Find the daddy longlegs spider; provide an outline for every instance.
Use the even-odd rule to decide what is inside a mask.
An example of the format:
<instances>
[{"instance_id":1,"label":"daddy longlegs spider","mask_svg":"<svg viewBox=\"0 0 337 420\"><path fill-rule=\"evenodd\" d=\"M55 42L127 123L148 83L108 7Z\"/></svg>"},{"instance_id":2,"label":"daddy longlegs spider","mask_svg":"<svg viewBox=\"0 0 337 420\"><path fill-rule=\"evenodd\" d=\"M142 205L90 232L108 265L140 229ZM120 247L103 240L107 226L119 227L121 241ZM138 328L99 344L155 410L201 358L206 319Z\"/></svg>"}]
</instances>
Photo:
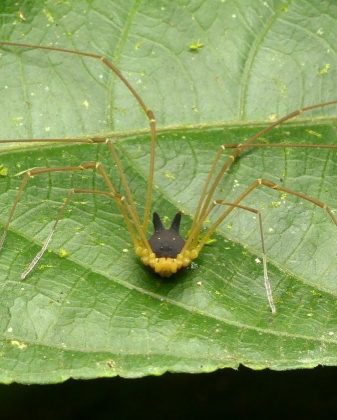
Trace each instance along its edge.
<instances>
[{"instance_id":1,"label":"daddy longlegs spider","mask_svg":"<svg viewBox=\"0 0 337 420\"><path fill-rule=\"evenodd\" d=\"M95 170L101 177L107 190L72 188L60 208L51 230L42 247L22 274L21 279L25 279L34 268L46 251L58 224L62 218L66 207L75 194L87 194L107 196L114 200L124 220L132 241L135 252L145 266L149 267L161 277L168 277L189 266L198 256L216 230L230 213L236 208L256 214L258 223L261 243L264 283L270 309L274 315L276 311L268 275L267 262L261 214L259 210L243 205L242 201L256 189L261 186L295 196L325 210L333 222L337 227L337 220L332 211L325 203L313 197L282 186L266 179L258 179L253 182L232 202L213 197L224 175L243 152L254 147L324 147L333 148L337 145L275 144L257 143L257 140L277 126L296 117L304 112L337 104L337 100L307 106L292 112L272 123L252 136L239 145L222 145L216 154L202 189L190 230L185 240L180 234L181 212L175 215L169 229L165 228L158 213L153 212L153 220L154 232L150 238L146 237L151 214L154 179L155 151L157 131L154 113L147 107L139 94L110 60L98 54L54 47L10 42L0 42L1 46L38 49L45 52L49 51L94 59L99 61L113 72L131 93L146 116L150 127L150 160L144 213L142 217L139 213L118 153L112 140L103 136L96 136L77 138L56 138L48 139L42 138L28 139L0 140L0 143L27 142L80 143L106 143L119 177L123 193L117 190L114 182L110 178L104 166L99 162L84 162L78 165L55 167L36 167L22 172L23 177L10 211L0 241L0 250L3 246L14 214L30 178L47 173ZM213 222L204 230L205 222L216 208L224 208ZM226 148L233 148L231 154L221 163Z\"/></svg>"}]
</instances>

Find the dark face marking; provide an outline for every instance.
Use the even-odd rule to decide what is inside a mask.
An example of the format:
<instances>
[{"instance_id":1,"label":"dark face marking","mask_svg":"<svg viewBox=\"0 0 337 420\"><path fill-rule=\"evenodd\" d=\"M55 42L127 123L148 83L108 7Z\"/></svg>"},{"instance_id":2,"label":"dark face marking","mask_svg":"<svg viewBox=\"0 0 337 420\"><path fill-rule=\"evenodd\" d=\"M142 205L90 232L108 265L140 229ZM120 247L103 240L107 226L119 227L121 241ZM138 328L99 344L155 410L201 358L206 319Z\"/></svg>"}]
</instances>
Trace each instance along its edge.
<instances>
[{"instance_id":1,"label":"dark face marking","mask_svg":"<svg viewBox=\"0 0 337 420\"><path fill-rule=\"evenodd\" d=\"M153 217L154 233L149 239L149 243L153 251L158 258L176 258L182 249L186 241L181 237L179 233L181 218L181 214L180 212L176 214L169 229L166 229L163 224L158 213L154 212Z\"/></svg>"}]
</instances>

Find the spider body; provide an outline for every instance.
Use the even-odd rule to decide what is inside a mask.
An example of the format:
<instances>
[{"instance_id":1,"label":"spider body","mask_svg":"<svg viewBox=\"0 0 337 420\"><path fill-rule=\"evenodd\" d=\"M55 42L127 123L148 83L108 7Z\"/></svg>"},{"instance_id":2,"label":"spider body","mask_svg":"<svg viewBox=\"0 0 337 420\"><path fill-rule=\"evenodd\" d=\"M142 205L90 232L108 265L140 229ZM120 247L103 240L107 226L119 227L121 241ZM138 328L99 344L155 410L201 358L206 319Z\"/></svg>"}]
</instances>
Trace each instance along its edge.
<instances>
[{"instance_id":1,"label":"spider body","mask_svg":"<svg viewBox=\"0 0 337 420\"><path fill-rule=\"evenodd\" d=\"M140 258L143 264L150 267L153 271L162 277L169 277L178 271L186 267L191 263L193 259L197 258L199 252L195 249L192 251L183 250L185 244L185 240L181 236L179 232L181 219L181 213L177 213L174 218L169 229L166 229L163 224L158 213L154 212L153 215L154 234L148 240L152 252L149 252L147 247L136 247L136 253Z\"/></svg>"}]
</instances>

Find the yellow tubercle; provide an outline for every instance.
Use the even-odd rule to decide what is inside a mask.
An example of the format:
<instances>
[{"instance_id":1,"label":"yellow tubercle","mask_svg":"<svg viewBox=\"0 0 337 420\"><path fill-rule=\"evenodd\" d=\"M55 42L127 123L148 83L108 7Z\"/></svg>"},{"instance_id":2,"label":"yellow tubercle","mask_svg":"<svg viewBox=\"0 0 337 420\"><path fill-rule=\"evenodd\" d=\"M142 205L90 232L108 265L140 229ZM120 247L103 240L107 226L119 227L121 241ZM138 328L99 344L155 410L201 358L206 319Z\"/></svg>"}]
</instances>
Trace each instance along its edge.
<instances>
[{"instance_id":1,"label":"yellow tubercle","mask_svg":"<svg viewBox=\"0 0 337 420\"><path fill-rule=\"evenodd\" d=\"M178 271L182 269L187 267L194 259L198 257L199 251L198 249L188 250L183 251L178 254L176 258L168 258L162 257L158 258L153 252L149 252L147 248L140 247L136 247L135 251L137 256L139 257L144 265L148 266L156 273L162 277L169 277L174 274Z\"/></svg>"}]
</instances>

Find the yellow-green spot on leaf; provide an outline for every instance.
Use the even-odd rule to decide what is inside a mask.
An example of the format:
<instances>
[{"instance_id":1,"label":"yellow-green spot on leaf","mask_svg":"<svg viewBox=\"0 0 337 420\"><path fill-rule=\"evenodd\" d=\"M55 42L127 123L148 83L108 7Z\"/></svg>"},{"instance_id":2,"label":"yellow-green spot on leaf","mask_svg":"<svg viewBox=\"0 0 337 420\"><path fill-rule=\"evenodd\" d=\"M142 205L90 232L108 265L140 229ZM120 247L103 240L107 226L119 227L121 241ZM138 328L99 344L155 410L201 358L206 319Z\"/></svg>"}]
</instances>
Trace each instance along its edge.
<instances>
[{"instance_id":1,"label":"yellow-green spot on leaf","mask_svg":"<svg viewBox=\"0 0 337 420\"><path fill-rule=\"evenodd\" d=\"M25 21L27 20L25 14L24 16L24 12L21 10L19 10L18 15L20 20Z\"/></svg>"},{"instance_id":2,"label":"yellow-green spot on leaf","mask_svg":"<svg viewBox=\"0 0 337 420\"><path fill-rule=\"evenodd\" d=\"M175 175L171 172L170 171L166 171L164 174L167 179L174 180L176 179Z\"/></svg>"},{"instance_id":3,"label":"yellow-green spot on leaf","mask_svg":"<svg viewBox=\"0 0 337 420\"><path fill-rule=\"evenodd\" d=\"M40 264L38 267L39 270L41 271L45 269L52 268L53 268L53 265L49 264Z\"/></svg>"},{"instance_id":4,"label":"yellow-green spot on leaf","mask_svg":"<svg viewBox=\"0 0 337 420\"><path fill-rule=\"evenodd\" d=\"M190 43L189 46L189 51L192 52L197 52L202 48L204 47L204 44L198 40L198 41Z\"/></svg>"},{"instance_id":5,"label":"yellow-green spot on leaf","mask_svg":"<svg viewBox=\"0 0 337 420\"><path fill-rule=\"evenodd\" d=\"M320 138L322 137L322 134L317 132L313 130L307 129L306 132L311 135Z\"/></svg>"},{"instance_id":6,"label":"yellow-green spot on leaf","mask_svg":"<svg viewBox=\"0 0 337 420\"><path fill-rule=\"evenodd\" d=\"M278 90L281 94L285 96L287 93L288 95L288 86L281 80L275 77L274 82Z\"/></svg>"},{"instance_id":7,"label":"yellow-green spot on leaf","mask_svg":"<svg viewBox=\"0 0 337 420\"><path fill-rule=\"evenodd\" d=\"M2 177L6 177L8 174L8 168L6 166L2 165L0 165L0 176Z\"/></svg>"},{"instance_id":8,"label":"yellow-green spot on leaf","mask_svg":"<svg viewBox=\"0 0 337 420\"><path fill-rule=\"evenodd\" d=\"M277 208L281 206L281 201L272 201L270 205L270 207L275 208Z\"/></svg>"},{"instance_id":9,"label":"yellow-green spot on leaf","mask_svg":"<svg viewBox=\"0 0 337 420\"><path fill-rule=\"evenodd\" d=\"M60 248L60 249L58 253L58 254L60 258L65 258L69 256L69 254L64 248Z\"/></svg>"},{"instance_id":10,"label":"yellow-green spot on leaf","mask_svg":"<svg viewBox=\"0 0 337 420\"><path fill-rule=\"evenodd\" d=\"M287 3L284 3L280 5L279 8L280 12L287 13L289 11L289 7Z\"/></svg>"},{"instance_id":11,"label":"yellow-green spot on leaf","mask_svg":"<svg viewBox=\"0 0 337 420\"><path fill-rule=\"evenodd\" d=\"M10 342L12 346L16 347L21 350L23 350L27 348L27 344L26 344L23 342L21 342L17 340L11 340L11 342Z\"/></svg>"},{"instance_id":12,"label":"yellow-green spot on leaf","mask_svg":"<svg viewBox=\"0 0 337 420\"><path fill-rule=\"evenodd\" d=\"M312 295L316 297L320 297L322 296L321 292L318 291L314 289L312 289L311 292Z\"/></svg>"},{"instance_id":13,"label":"yellow-green spot on leaf","mask_svg":"<svg viewBox=\"0 0 337 420\"><path fill-rule=\"evenodd\" d=\"M216 241L218 240L214 239L211 238L207 240L206 245L213 245L211 244L218 242Z\"/></svg>"},{"instance_id":14,"label":"yellow-green spot on leaf","mask_svg":"<svg viewBox=\"0 0 337 420\"><path fill-rule=\"evenodd\" d=\"M54 18L50 11L46 9L43 9L43 12L46 17L48 21L48 22L53 23L54 23Z\"/></svg>"},{"instance_id":15,"label":"yellow-green spot on leaf","mask_svg":"<svg viewBox=\"0 0 337 420\"><path fill-rule=\"evenodd\" d=\"M134 45L134 49L137 50L138 50L142 47L143 43L144 42L138 42Z\"/></svg>"},{"instance_id":16,"label":"yellow-green spot on leaf","mask_svg":"<svg viewBox=\"0 0 337 420\"><path fill-rule=\"evenodd\" d=\"M318 74L321 76L324 76L329 72L331 68L331 64L327 63L319 70Z\"/></svg>"}]
</instances>

